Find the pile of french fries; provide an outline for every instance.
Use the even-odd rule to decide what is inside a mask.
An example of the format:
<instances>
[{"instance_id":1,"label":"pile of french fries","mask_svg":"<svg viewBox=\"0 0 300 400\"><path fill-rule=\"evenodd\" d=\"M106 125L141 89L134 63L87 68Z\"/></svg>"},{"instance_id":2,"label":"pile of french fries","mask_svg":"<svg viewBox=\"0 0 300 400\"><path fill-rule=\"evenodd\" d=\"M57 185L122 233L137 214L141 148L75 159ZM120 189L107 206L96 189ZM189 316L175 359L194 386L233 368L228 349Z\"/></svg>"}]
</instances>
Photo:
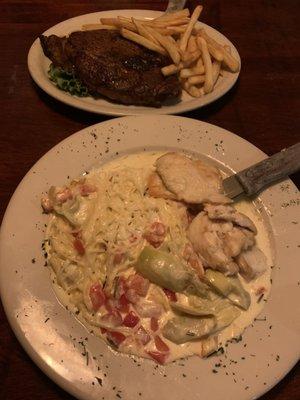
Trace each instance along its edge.
<instances>
[{"instance_id":1,"label":"pile of french fries","mask_svg":"<svg viewBox=\"0 0 300 400\"><path fill-rule=\"evenodd\" d=\"M205 30L196 25L203 8L200 4L194 10L191 16L188 9L163 15L154 19L147 19L143 20L119 16L116 18L100 18L101 24L95 24L83 25L82 30L88 30L103 29L118 30L124 38L126 38L162 55L168 55L173 62L169 65L164 67L160 70L164 76L167 76L178 73L184 90L194 97L200 97L208 93L212 92L218 79L224 68L232 72L239 71L240 66L238 61L232 56L230 47L222 45L209 36Z\"/></svg>"}]
</instances>

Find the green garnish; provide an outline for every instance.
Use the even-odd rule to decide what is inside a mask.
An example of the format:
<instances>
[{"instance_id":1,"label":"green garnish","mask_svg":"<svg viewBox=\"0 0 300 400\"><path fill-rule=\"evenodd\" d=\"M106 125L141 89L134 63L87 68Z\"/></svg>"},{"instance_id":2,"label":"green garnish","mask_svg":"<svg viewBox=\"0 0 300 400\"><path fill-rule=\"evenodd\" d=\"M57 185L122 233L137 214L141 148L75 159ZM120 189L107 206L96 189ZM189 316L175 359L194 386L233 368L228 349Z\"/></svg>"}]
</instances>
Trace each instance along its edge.
<instances>
[{"instance_id":1,"label":"green garnish","mask_svg":"<svg viewBox=\"0 0 300 400\"><path fill-rule=\"evenodd\" d=\"M59 67L55 67L52 62L48 71L48 74L51 81L54 82L57 87L62 90L68 92L72 95L75 95L80 97L84 97L89 96L88 89L75 77L74 73L66 71Z\"/></svg>"}]
</instances>

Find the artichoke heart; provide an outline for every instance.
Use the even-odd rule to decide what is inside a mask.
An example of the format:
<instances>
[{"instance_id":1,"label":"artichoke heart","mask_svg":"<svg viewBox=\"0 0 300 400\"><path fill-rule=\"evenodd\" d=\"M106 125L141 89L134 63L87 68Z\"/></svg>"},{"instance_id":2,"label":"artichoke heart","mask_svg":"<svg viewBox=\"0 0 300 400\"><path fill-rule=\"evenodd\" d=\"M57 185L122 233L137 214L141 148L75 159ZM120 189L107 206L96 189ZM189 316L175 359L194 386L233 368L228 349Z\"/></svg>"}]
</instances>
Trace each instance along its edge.
<instances>
[{"instance_id":1,"label":"artichoke heart","mask_svg":"<svg viewBox=\"0 0 300 400\"><path fill-rule=\"evenodd\" d=\"M162 330L163 336L169 340L177 344L182 344L191 341L200 339L209 335L213 332L216 327L217 323L215 318L211 317L200 318L188 316L176 316L168 321Z\"/></svg>"},{"instance_id":2,"label":"artichoke heart","mask_svg":"<svg viewBox=\"0 0 300 400\"><path fill-rule=\"evenodd\" d=\"M205 278L210 287L214 290L219 294L227 298L235 305L243 309L247 310L251 303L251 299L249 294L243 287L238 278L239 277L226 276L222 273L218 271L207 269L205 273Z\"/></svg>"},{"instance_id":3,"label":"artichoke heart","mask_svg":"<svg viewBox=\"0 0 300 400\"><path fill-rule=\"evenodd\" d=\"M209 298L209 288L206 283L201 282L194 270L191 269L174 256L164 251L158 250L148 246L146 246L141 252L136 264L135 269L143 276L148 279L153 283L161 287L177 292L190 293L202 297Z\"/></svg>"}]
</instances>

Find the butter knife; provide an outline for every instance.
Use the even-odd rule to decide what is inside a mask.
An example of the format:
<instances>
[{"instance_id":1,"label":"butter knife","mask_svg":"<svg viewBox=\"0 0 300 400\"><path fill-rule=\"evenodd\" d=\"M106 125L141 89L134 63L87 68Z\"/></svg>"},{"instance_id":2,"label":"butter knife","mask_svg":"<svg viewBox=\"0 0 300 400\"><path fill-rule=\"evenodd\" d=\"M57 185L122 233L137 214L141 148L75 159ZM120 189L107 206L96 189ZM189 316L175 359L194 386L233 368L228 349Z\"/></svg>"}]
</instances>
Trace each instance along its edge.
<instances>
[{"instance_id":1,"label":"butter knife","mask_svg":"<svg viewBox=\"0 0 300 400\"><path fill-rule=\"evenodd\" d=\"M186 1L187 0L169 0L167 8L165 12L168 13L179 11L183 9L185 5Z\"/></svg>"},{"instance_id":2,"label":"butter knife","mask_svg":"<svg viewBox=\"0 0 300 400\"><path fill-rule=\"evenodd\" d=\"M286 178L289 175L296 172L300 169L300 142L266 159L223 180L223 184L226 196L232 199L242 194L249 197L255 195L263 189L279 180Z\"/></svg>"}]
</instances>

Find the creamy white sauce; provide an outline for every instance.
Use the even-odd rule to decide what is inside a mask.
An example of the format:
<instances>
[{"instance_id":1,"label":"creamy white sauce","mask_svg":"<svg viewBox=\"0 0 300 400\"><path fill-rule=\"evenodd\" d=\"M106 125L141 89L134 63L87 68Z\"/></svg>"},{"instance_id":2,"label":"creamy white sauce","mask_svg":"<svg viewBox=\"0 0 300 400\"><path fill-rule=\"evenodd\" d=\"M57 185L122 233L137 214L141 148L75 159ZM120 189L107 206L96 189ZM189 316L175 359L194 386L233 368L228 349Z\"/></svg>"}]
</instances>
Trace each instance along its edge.
<instances>
[{"instance_id":1,"label":"creamy white sauce","mask_svg":"<svg viewBox=\"0 0 300 400\"><path fill-rule=\"evenodd\" d=\"M261 311L265 303L265 301L257 302L258 297L256 293L259 288L265 287L264 299L267 299L270 291L270 280L272 260L272 255L270 241L267 227L261 215L252 202L242 201L234 204L237 210L245 214L253 221L257 228L258 233L256 237L256 242L259 248L263 251L267 258L268 268L266 272L255 280L248 283L242 278L240 279L244 287L251 294L251 303L250 308L246 311L242 311L241 314L232 324L217 335L217 339L219 346L224 345L229 340L242 334L246 327L250 325L254 319ZM97 179L99 172L103 172L112 173L124 168L136 169L142 172L143 178L147 176L149 172L154 170L154 164L157 158L166 152L144 152L125 156L114 160L104 165L99 169L91 170L88 176L89 180ZM201 355L202 349L201 341L189 342L181 345L177 345L164 338L171 350L171 354L167 362L183 357L189 356L195 354ZM63 305L67 305L71 311L75 312L77 309L73 304L66 292L57 283L54 286L57 296ZM77 317L87 328L90 331L96 331L94 327L85 320L80 313ZM47 235L51 235L52 225L57 217L52 216L49 221ZM121 349L125 352L137 354L137 350L133 348ZM149 323L149 319L142 319L143 325L147 328ZM169 311L164 318L168 319L172 311ZM52 272L52 278L56 282L56 276ZM156 350L150 346L147 350ZM145 357L144 352L139 355Z\"/></svg>"}]
</instances>

